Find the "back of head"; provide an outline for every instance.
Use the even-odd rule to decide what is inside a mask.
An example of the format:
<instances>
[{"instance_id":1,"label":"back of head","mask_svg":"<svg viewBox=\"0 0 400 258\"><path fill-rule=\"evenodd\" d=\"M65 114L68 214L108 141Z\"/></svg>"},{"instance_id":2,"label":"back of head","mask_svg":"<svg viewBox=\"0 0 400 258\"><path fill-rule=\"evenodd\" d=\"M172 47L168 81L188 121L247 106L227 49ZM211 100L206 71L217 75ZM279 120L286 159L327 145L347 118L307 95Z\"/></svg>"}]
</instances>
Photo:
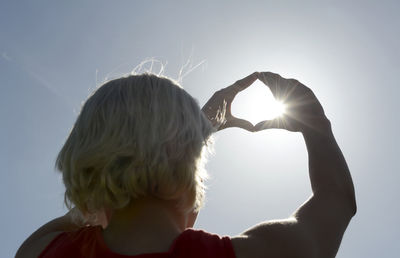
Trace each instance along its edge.
<instances>
[{"instance_id":1,"label":"back of head","mask_svg":"<svg viewBox=\"0 0 400 258\"><path fill-rule=\"evenodd\" d=\"M199 209L203 202L205 172L202 165L204 149L213 131L212 125L204 115L196 101L177 84L167 78L149 74L141 74L115 79L104 84L95 91L84 104L71 132L57 158L56 165L63 175L64 183L66 187L65 198L68 207L76 206L83 212L93 212L105 207L113 209L122 208L142 197L150 196L167 200L180 200L182 207Z\"/></svg>"}]
</instances>

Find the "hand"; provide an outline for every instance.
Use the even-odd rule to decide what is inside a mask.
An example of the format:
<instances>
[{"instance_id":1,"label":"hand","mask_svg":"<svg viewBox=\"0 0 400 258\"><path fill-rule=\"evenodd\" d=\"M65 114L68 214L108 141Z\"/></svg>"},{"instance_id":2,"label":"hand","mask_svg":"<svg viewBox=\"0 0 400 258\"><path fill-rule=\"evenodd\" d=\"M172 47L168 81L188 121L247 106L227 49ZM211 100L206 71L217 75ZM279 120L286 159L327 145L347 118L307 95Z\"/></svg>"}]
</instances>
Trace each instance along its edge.
<instances>
[{"instance_id":1,"label":"hand","mask_svg":"<svg viewBox=\"0 0 400 258\"><path fill-rule=\"evenodd\" d=\"M207 117L218 131L226 128L233 127L238 127L253 132L254 128L253 124L246 120L234 117L231 113L231 105L237 93L245 89L251 85L257 78L258 73L256 72L242 79L237 81L232 85L222 89L214 93L214 94L203 107L202 110Z\"/></svg>"},{"instance_id":2,"label":"hand","mask_svg":"<svg viewBox=\"0 0 400 258\"><path fill-rule=\"evenodd\" d=\"M312 91L307 87L294 79L286 79L277 74L269 72L262 72L257 75L259 80L260 80L269 87L275 99L284 103L286 107L285 114L272 120L263 121L254 126L256 131L272 128L277 128L284 129L295 132L313 132L317 131L322 132L330 124L324 113L324 111L320 103Z\"/></svg>"},{"instance_id":3,"label":"hand","mask_svg":"<svg viewBox=\"0 0 400 258\"><path fill-rule=\"evenodd\" d=\"M107 209L104 209L93 214L84 214L76 207L74 207L65 215L70 221L78 227L91 226L95 226L100 225L104 228L106 228L110 219L112 214L111 210Z\"/></svg>"}]
</instances>

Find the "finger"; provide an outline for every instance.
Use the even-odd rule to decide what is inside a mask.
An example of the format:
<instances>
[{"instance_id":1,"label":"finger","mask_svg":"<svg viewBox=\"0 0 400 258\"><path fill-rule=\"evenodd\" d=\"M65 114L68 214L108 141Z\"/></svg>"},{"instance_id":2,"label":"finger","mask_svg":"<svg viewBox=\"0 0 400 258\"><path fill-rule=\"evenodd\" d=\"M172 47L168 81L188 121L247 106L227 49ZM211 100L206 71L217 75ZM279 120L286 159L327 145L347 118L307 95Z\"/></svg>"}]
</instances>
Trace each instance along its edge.
<instances>
[{"instance_id":1,"label":"finger","mask_svg":"<svg viewBox=\"0 0 400 258\"><path fill-rule=\"evenodd\" d=\"M251 85L256 79L257 81L257 76L258 72L254 72L254 73L242 79L237 81L232 85L225 88L220 91L224 96L224 98L228 103L229 106L233 100L238 93L239 92L245 89Z\"/></svg>"},{"instance_id":2,"label":"finger","mask_svg":"<svg viewBox=\"0 0 400 258\"><path fill-rule=\"evenodd\" d=\"M260 72L257 74L257 78L262 81L266 83L274 82L282 78L279 74L270 72Z\"/></svg>"},{"instance_id":3,"label":"finger","mask_svg":"<svg viewBox=\"0 0 400 258\"><path fill-rule=\"evenodd\" d=\"M284 78L283 78L278 74L277 74L270 72L260 72L259 74L258 72L257 78L261 81L267 86L269 87L271 91L275 98L278 98L279 96L279 89L281 85L280 84Z\"/></svg>"},{"instance_id":4,"label":"finger","mask_svg":"<svg viewBox=\"0 0 400 258\"><path fill-rule=\"evenodd\" d=\"M251 85L258 77L258 72L254 72L253 74L249 75L246 77L237 81L232 85L227 88L228 89L232 90L236 93L237 93L245 89Z\"/></svg>"},{"instance_id":5,"label":"finger","mask_svg":"<svg viewBox=\"0 0 400 258\"><path fill-rule=\"evenodd\" d=\"M259 131L269 129L283 129L284 126L283 121L282 121L279 119L275 119L271 120L267 120L257 123L254 127L254 131Z\"/></svg>"},{"instance_id":6,"label":"finger","mask_svg":"<svg viewBox=\"0 0 400 258\"><path fill-rule=\"evenodd\" d=\"M251 132L254 132L254 128L253 124L246 120L233 117L227 121L226 122L225 124L220 127L220 130L223 129L231 127L236 127L244 129Z\"/></svg>"}]
</instances>

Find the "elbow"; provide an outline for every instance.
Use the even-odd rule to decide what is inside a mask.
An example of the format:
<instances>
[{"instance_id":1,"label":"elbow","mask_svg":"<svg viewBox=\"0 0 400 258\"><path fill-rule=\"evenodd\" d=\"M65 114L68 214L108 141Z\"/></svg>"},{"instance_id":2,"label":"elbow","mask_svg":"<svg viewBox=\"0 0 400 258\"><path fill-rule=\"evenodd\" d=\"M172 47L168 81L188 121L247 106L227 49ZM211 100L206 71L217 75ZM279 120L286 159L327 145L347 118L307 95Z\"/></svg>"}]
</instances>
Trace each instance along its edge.
<instances>
[{"instance_id":1,"label":"elbow","mask_svg":"<svg viewBox=\"0 0 400 258\"><path fill-rule=\"evenodd\" d=\"M351 216L352 218L357 212L357 205L355 193L354 188L353 186L352 188L346 191L343 191L344 195L345 193L344 199L347 200L347 204L349 208Z\"/></svg>"},{"instance_id":2,"label":"elbow","mask_svg":"<svg viewBox=\"0 0 400 258\"><path fill-rule=\"evenodd\" d=\"M353 191L351 194L341 195L343 197L339 198L341 202L344 206L346 210L347 210L350 217L350 218L354 217L357 212L357 205L355 195Z\"/></svg>"},{"instance_id":3,"label":"elbow","mask_svg":"<svg viewBox=\"0 0 400 258\"><path fill-rule=\"evenodd\" d=\"M339 209L344 213L342 214L350 219L354 217L357 212L357 205L355 196L354 191L344 191L341 189L338 191L336 188L335 190L325 191L318 191L318 193L314 193L314 195L317 195L323 198L328 202L332 204L332 207L335 207L336 210Z\"/></svg>"},{"instance_id":4,"label":"elbow","mask_svg":"<svg viewBox=\"0 0 400 258\"><path fill-rule=\"evenodd\" d=\"M339 200L342 204L342 207L349 212L346 213L349 215L350 219L355 216L355 215L357 212L357 205L355 195L353 190L351 193L348 193L346 194L342 192L342 194L338 194L339 198Z\"/></svg>"},{"instance_id":5,"label":"elbow","mask_svg":"<svg viewBox=\"0 0 400 258\"><path fill-rule=\"evenodd\" d=\"M340 201L348 211L348 213L350 216L350 218L354 217L357 212L357 205L355 193L353 185L351 188L342 189L338 189L340 190L336 192L336 194Z\"/></svg>"},{"instance_id":6,"label":"elbow","mask_svg":"<svg viewBox=\"0 0 400 258\"><path fill-rule=\"evenodd\" d=\"M355 196L354 194L351 202L351 205L352 217L356 215L357 211L357 205Z\"/></svg>"}]
</instances>

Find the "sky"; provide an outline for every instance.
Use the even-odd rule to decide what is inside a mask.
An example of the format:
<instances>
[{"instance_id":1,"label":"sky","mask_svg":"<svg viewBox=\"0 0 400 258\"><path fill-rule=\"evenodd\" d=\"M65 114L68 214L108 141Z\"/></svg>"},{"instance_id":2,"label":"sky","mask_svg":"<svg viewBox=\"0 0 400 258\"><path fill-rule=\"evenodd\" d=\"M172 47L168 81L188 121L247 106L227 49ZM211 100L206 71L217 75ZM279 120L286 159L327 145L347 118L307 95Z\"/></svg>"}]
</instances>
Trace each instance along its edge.
<instances>
[{"instance_id":1,"label":"sky","mask_svg":"<svg viewBox=\"0 0 400 258\"><path fill-rule=\"evenodd\" d=\"M398 100L400 93L398 78L400 71L400 1L378 1L93 1L5 1L1 2L0 15L0 162L1 166L0 197L1 212L0 257L12 257L21 243L37 228L53 218L63 215L66 211L63 201L64 188L60 175L54 168L55 157L63 144L79 112L82 102L103 81L129 72L144 60L153 58L165 65L165 75L178 79L180 68L184 68L182 86L203 105L214 92L255 71L272 71L288 78L295 78L312 89L321 102L332 125L334 133L351 170L356 192L358 212L351 222L343 238L337 257L341 258L398 257L400 225L399 219L400 173L398 158L400 116ZM301 134L275 130L252 133L236 128L216 132L214 154L210 156L206 167L210 175L206 205L199 216L195 226L214 233L233 236L258 223L266 220L286 218L311 195L305 145ZM246 109L255 92L250 88L241 93L233 103L234 114L247 115L239 112ZM259 91L270 94L265 88L259 87Z\"/></svg>"}]
</instances>

